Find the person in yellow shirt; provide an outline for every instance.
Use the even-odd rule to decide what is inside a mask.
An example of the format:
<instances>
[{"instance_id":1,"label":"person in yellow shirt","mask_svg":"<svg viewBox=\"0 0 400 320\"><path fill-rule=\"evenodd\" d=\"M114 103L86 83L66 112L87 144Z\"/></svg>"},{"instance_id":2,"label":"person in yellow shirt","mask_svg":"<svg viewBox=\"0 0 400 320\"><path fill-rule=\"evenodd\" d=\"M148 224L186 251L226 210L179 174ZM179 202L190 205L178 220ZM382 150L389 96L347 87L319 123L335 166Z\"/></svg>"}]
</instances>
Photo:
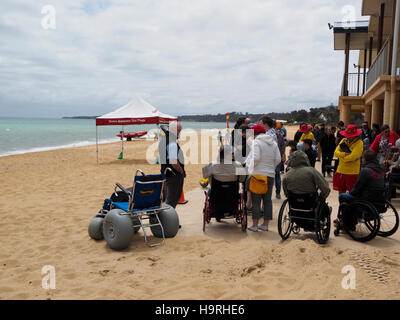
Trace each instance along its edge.
<instances>
[{"instance_id":1,"label":"person in yellow shirt","mask_svg":"<svg viewBox=\"0 0 400 320\"><path fill-rule=\"evenodd\" d=\"M300 143L304 140L308 139L313 141L314 139L314 135L311 130L312 128L306 124L302 124L300 128L299 132L303 133L299 141Z\"/></svg>"},{"instance_id":2,"label":"person in yellow shirt","mask_svg":"<svg viewBox=\"0 0 400 320\"><path fill-rule=\"evenodd\" d=\"M361 138L362 130L357 129L356 125L348 125L346 130L340 132L340 134L345 137L339 142L334 154L339 160L339 164L337 170L334 175L333 182L333 189L338 191L339 195L351 191L355 185L357 181L360 170L360 161L363 151L363 142Z\"/></svg>"}]
</instances>

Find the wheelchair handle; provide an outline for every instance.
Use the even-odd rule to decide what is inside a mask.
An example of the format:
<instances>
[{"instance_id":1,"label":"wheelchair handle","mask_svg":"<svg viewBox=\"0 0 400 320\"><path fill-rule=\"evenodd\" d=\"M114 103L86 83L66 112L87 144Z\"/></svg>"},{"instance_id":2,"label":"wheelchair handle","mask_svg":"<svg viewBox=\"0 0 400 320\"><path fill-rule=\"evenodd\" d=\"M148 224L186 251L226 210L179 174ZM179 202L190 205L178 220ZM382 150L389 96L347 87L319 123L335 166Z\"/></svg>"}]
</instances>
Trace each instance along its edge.
<instances>
[{"instance_id":1,"label":"wheelchair handle","mask_svg":"<svg viewBox=\"0 0 400 320\"><path fill-rule=\"evenodd\" d=\"M120 183L116 183L116 186L119 188L125 193L130 196L131 194L128 190L123 187Z\"/></svg>"},{"instance_id":2,"label":"wheelchair handle","mask_svg":"<svg viewBox=\"0 0 400 320\"><path fill-rule=\"evenodd\" d=\"M163 173L166 175L167 171L171 171L171 173L175 175L174 171L170 168L168 166L164 171Z\"/></svg>"}]
</instances>

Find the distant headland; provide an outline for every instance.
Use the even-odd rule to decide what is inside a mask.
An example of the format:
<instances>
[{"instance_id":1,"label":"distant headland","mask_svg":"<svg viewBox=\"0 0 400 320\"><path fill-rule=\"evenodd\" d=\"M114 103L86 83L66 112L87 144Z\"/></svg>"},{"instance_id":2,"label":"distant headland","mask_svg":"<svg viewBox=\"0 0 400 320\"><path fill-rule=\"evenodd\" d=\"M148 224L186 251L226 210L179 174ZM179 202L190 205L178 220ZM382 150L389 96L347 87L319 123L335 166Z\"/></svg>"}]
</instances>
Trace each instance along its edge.
<instances>
[{"instance_id":1,"label":"distant headland","mask_svg":"<svg viewBox=\"0 0 400 320\"><path fill-rule=\"evenodd\" d=\"M100 116L73 116L71 117L62 117L62 119L95 119Z\"/></svg>"},{"instance_id":2,"label":"distant headland","mask_svg":"<svg viewBox=\"0 0 400 320\"><path fill-rule=\"evenodd\" d=\"M235 122L239 117L244 116L249 118L253 121L257 121L262 115L267 115L274 119L284 120L289 124L299 123L303 122L310 123L325 123L335 125L339 122L339 111L337 106L331 105L326 107L312 108L308 111L304 109L288 112L259 114L246 112L247 113L231 112L228 114L230 115L229 122ZM188 115L178 116L179 121L186 122L226 122L226 113L222 114ZM99 116L73 116L71 117L63 117L63 119L95 119ZM362 123L363 119L362 114L353 115L352 121L356 124Z\"/></svg>"}]
</instances>

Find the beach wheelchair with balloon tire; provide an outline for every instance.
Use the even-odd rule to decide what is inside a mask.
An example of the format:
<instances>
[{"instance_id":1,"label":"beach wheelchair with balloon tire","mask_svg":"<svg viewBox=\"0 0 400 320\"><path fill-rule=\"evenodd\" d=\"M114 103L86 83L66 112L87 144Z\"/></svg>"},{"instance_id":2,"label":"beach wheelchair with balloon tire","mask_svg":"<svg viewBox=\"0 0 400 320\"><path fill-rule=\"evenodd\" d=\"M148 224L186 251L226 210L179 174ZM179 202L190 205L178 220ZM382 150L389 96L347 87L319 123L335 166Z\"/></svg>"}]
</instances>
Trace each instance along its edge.
<instances>
[{"instance_id":1,"label":"beach wheelchair with balloon tire","mask_svg":"<svg viewBox=\"0 0 400 320\"><path fill-rule=\"evenodd\" d=\"M165 242L165 238L171 238L175 236L179 229L179 218L174 208L166 204L161 204L161 197L165 180L165 174L149 175L145 175L141 170L137 170L134 179L133 187L129 188L124 188L121 184L116 183L115 190L111 197L104 200L103 206L98 213L91 221L88 228L89 235L92 239L99 240L105 239L110 248L117 250L122 250L128 247L134 235L142 228L144 236L144 240L147 245L151 247L157 246ZM154 237L162 239L162 242L150 243L148 237L148 231L149 227Z\"/></svg>"},{"instance_id":2,"label":"beach wheelchair with balloon tire","mask_svg":"<svg viewBox=\"0 0 400 320\"><path fill-rule=\"evenodd\" d=\"M245 198L243 185L239 181L227 182L222 182L213 178L211 180L211 188L205 191L205 202L203 210L203 232L205 232L206 225L210 223L212 218L215 218L219 223L223 219L235 219L236 223L241 225L242 232L246 232L247 228L247 210L245 204Z\"/></svg>"},{"instance_id":3,"label":"beach wheelchair with balloon tire","mask_svg":"<svg viewBox=\"0 0 400 320\"><path fill-rule=\"evenodd\" d=\"M336 226L334 233L336 237L340 234L340 230L344 230L353 239L360 242L366 242L372 240L377 236L388 237L392 235L398 230L399 224L399 217L397 211L390 201L388 200L386 195L388 190L384 192L376 195L375 199L368 201L359 199L349 202L344 202L339 205L338 216L335 222Z\"/></svg>"},{"instance_id":4,"label":"beach wheelchair with balloon tire","mask_svg":"<svg viewBox=\"0 0 400 320\"><path fill-rule=\"evenodd\" d=\"M299 234L301 229L307 232L312 232L316 233L318 243L325 244L329 239L331 223L331 209L323 198L316 193L310 194L298 194L290 193L287 199L283 203L280 209L278 220L278 231L283 241L284 240L288 239L291 233Z\"/></svg>"}]
</instances>

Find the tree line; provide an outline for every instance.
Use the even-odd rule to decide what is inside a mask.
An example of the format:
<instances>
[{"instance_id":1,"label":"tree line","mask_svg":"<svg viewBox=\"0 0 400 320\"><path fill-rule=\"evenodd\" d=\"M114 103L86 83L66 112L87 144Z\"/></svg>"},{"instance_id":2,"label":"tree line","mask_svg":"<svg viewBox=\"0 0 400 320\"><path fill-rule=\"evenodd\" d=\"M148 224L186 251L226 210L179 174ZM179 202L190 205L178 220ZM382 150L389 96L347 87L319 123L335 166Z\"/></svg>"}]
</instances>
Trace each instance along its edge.
<instances>
[{"instance_id":1,"label":"tree line","mask_svg":"<svg viewBox=\"0 0 400 320\"><path fill-rule=\"evenodd\" d=\"M250 118L254 122L258 120L261 116L267 115L274 119L287 121L288 124L303 123L301 122L310 123L325 123L335 125L339 122L340 118L338 107L333 105L316 108L312 108L308 111L304 109L288 112L276 112L260 114L245 112L247 113L235 112L228 113L230 114L229 122L235 122L239 117L244 116ZM220 114L190 115L178 116L180 121L203 122L226 122L226 114ZM358 125L362 123L364 117L360 114L352 114L352 123Z\"/></svg>"}]
</instances>

